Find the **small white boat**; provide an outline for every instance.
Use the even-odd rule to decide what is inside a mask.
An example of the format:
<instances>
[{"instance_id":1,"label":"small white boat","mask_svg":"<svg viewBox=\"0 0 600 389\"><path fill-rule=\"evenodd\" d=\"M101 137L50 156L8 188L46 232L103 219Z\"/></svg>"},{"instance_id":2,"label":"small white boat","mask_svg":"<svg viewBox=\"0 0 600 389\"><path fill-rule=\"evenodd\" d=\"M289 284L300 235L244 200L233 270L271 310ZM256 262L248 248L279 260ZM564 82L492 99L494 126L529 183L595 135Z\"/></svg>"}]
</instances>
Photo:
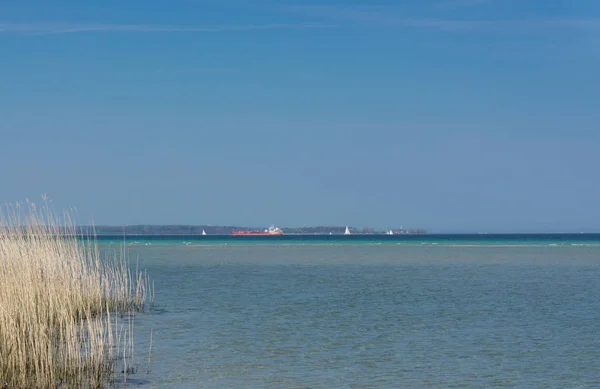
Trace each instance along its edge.
<instances>
[{"instance_id":1,"label":"small white boat","mask_svg":"<svg viewBox=\"0 0 600 389\"><path fill-rule=\"evenodd\" d=\"M350 235L351 233L348 226L347 225L344 233L344 235Z\"/></svg>"},{"instance_id":2,"label":"small white boat","mask_svg":"<svg viewBox=\"0 0 600 389\"><path fill-rule=\"evenodd\" d=\"M204 229L202 231L202 235L207 235Z\"/></svg>"}]
</instances>

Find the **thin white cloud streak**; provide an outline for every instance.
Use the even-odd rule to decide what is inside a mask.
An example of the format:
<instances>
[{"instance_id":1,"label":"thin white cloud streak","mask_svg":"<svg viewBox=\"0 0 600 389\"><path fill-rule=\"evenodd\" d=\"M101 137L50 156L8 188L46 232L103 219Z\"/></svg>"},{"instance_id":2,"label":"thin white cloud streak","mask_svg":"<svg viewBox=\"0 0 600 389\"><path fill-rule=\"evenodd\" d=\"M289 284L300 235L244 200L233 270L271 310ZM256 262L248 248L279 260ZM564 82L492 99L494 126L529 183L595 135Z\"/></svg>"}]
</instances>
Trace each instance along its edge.
<instances>
[{"instance_id":1,"label":"thin white cloud streak","mask_svg":"<svg viewBox=\"0 0 600 389\"><path fill-rule=\"evenodd\" d=\"M187 27L183 26L149 25L127 24L83 24L61 23L0 23L0 33L6 33L32 35L69 34L73 33L102 32L108 33L113 32L150 33L210 33L242 31L263 30L302 29L314 29L331 28L336 26L329 24L288 24L284 23L280 24L258 24L236 25L194 26Z\"/></svg>"},{"instance_id":2,"label":"thin white cloud streak","mask_svg":"<svg viewBox=\"0 0 600 389\"><path fill-rule=\"evenodd\" d=\"M551 19L511 19L489 20L466 20L405 17L397 13L387 12L376 7L363 8L320 5L318 6L286 6L280 9L287 12L298 13L313 17L364 24L377 27L394 28L420 28L453 31L477 31L502 32L545 31L549 29L568 28L587 30L600 30L600 18L573 18Z\"/></svg>"}]
</instances>

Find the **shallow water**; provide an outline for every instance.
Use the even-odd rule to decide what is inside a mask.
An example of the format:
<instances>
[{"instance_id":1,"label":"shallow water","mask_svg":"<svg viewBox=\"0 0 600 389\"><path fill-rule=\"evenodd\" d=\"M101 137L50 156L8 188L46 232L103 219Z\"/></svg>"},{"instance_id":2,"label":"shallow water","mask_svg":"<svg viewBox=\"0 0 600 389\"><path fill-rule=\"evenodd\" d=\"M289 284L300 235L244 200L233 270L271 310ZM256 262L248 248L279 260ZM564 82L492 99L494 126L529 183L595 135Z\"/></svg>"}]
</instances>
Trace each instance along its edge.
<instances>
[{"instance_id":1,"label":"shallow water","mask_svg":"<svg viewBox=\"0 0 600 389\"><path fill-rule=\"evenodd\" d=\"M600 246L500 245L411 245L351 243L337 244L258 244L252 243L192 245L176 242L148 245L144 243L129 245L130 253L155 281L157 311L135 317L137 372L127 387L152 388L531 388L599 388L600 382ZM151 328L153 341L149 374L147 353Z\"/></svg>"}]
</instances>

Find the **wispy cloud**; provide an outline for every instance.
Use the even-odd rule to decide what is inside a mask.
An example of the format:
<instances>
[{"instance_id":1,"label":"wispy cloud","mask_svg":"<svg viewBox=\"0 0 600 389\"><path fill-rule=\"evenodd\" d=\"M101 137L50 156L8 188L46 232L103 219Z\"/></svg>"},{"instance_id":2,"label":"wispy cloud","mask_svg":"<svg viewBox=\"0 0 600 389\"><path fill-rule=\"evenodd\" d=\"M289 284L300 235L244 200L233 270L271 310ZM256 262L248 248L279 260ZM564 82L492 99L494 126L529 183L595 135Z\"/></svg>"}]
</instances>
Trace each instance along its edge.
<instances>
[{"instance_id":1,"label":"wispy cloud","mask_svg":"<svg viewBox=\"0 0 600 389\"><path fill-rule=\"evenodd\" d=\"M452 31L477 31L500 32L514 32L537 31L562 28L569 28L591 30L600 30L600 18L524 19L470 20L423 18L404 17L401 13L388 9L381 9L377 7L362 7L323 5L314 6L288 6L281 9L288 12L300 13L314 18L350 22L386 28L415 28L434 29Z\"/></svg>"},{"instance_id":2,"label":"wispy cloud","mask_svg":"<svg viewBox=\"0 0 600 389\"><path fill-rule=\"evenodd\" d=\"M84 24L62 23L0 23L0 33L6 33L36 35L63 34L93 32L120 32L143 33L159 32L168 33L212 33L234 31L271 30L296 29L313 29L330 28L336 26L329 24L312 24L314 23L296 24L283 23L281 24L256 24L234 25L194 26L147 25L133 24Z\"/></svg>"}]
</instances>

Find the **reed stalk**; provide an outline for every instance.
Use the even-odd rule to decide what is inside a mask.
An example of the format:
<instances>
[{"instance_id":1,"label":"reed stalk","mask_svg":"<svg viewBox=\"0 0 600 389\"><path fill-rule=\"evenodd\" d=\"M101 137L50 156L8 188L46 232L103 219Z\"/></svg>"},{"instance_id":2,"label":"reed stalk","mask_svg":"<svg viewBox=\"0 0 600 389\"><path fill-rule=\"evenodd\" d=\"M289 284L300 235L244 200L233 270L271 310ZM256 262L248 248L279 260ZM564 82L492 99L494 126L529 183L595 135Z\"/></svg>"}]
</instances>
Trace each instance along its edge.
<instances>
[{"instance_id":1,"label":"reed stalk","mask_svg":"<svg viewBox=\"0 0 600 389\"><path fill-rule=\"evenodd\" d=\"M148 276L144 273L131 271L125 255L116 254L102 259L95 236L80 237L68 212L60 219L45 205L38 208L34 203L25 204L7 205L0 212L0 385L10 388L101 388L114 380L133 353L133 326L120 323L119 316L129 315L134 311L143 311L152 295Z\"/></svg>"}]
</instances>

